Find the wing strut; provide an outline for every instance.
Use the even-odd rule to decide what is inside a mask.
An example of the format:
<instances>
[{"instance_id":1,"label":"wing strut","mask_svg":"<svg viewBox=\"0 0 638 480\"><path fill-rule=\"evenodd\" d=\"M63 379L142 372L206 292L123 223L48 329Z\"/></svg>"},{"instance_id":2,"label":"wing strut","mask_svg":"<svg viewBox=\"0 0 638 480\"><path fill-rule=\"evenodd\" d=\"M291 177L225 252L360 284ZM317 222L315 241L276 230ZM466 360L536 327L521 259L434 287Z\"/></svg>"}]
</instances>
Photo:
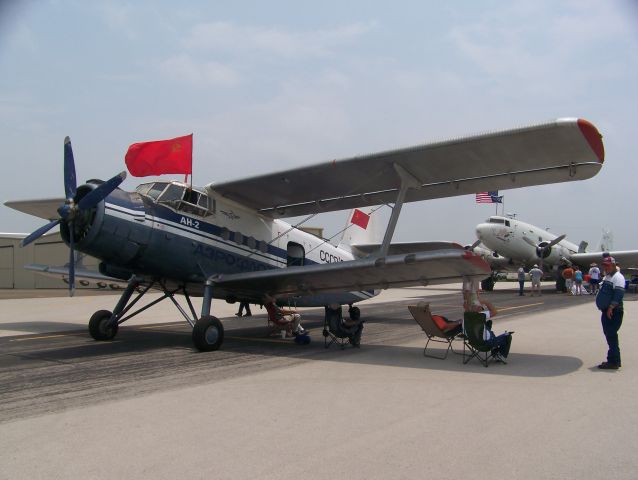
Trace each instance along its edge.
<instances>
[{"instance_id":1,"label":"wing strut","mask_svg":"<svg viewBox=\"0 0 638 480\"><path fill-rule=\"evenodd\" d=\"M378 256L383 257L387 255L400 212L408 189L413 188L420 188L423 183L398 163L393 163L393 166L401 181L401 185L398 192L397 198L393 207L392 208L392 212Z\"/></svg>"}]
</instances>

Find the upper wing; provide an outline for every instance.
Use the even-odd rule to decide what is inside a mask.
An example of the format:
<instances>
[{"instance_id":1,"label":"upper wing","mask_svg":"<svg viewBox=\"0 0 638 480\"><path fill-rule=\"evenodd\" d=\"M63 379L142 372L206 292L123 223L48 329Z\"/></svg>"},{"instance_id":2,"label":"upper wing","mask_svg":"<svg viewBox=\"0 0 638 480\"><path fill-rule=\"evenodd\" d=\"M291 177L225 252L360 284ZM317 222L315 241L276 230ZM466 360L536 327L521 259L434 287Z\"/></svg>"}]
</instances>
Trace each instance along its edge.
<instances>
[{"instance_id":1,"label":"upper wing","mask_svg":"<svg viewBox=\"0 0 638 480\"><path fill-rule=\"evenodd\" d=\"M64 198L55 198L53 199L21 200L17 201L8 201L3 203L8 207L24 213L48 220L53 220L59 218L57 210L60 205L64 204L65 200Z\"/></svg>"},{"instance_id":2,"label":"upper wing","mask_svg":"<svg viewBox=\"0 0 638 480\"><path fill-rule=\"evenodd\" d=\"M626 267L638 267L638 253L637 249L632 251L617 251L605 252L614 257L618 265L620 265L622 270ZM600 263L603 258L603 252L593 252L589 253L579 253L573 254L569 260L575 263L582 267L589 267L592 262Z\"/></svg>"},{"instance_id":3,"label":"upper wing","mask_svg":"<svg viewBox=\"0 0 638 480\"><path fill-rule=\"evenodd\" d=\"M210 185L214 191L270 217L287 217L395 202L401 182L397 172L397 166L413 176L422 187L408 190L405 201L409 202L489 191L585 179L592 177L600 170L604 159L604 149L600 133L591 123L580 119L560 119L550 123L440 142L341 160L244 179Z\"/></svg>"},{"instance_id":4,"label":"upper wing","mask_svg":"<svg viewBox=\"0 0 638 480\"><path fill-rule=\"evenodd\" d=\"M327 264L292 267L264 271L214 275L211 279L215 286L233 292L239 296L259 298L265 293L272 295L313 295L319 293L358 291L415 285L424 285L446 283L458 281L464 276L483 278L491 273L489 265L473 253L457 249L445 249L432 252L423 252L404 255L391 255L380 258L368 258Z\"/></svg>"}]
</instances>

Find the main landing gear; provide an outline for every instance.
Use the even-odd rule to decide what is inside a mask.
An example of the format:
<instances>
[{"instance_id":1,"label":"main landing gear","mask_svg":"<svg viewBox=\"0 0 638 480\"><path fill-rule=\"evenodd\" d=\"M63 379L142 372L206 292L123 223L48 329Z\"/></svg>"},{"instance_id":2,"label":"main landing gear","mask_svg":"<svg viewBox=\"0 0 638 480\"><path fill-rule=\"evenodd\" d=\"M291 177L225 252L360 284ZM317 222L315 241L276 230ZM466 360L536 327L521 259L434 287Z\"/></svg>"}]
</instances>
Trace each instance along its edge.
<instances>
[{"instance_id":1,"label":"main landing gear","mask_svg":"<svg viewBox=\"0 0 638 480\"><path fill-rule=\"evenodd\" d=\"M90 334L95 340L102 341L112 340L117 334L120 324L153 306L165 299L169 298L192 328L192 340L195 347L200 351L213 351L219 349L224 339L224 327L220 320L210 314L210 308L212 300L212 285L208 281L205 287L201 318L198 318L185 287L168 290L162 282L153 282L138 292L136 297L129 303L133 294L140 286L140 282L134 275L129 282L120 299L112 312L105 310L99 310L92 315L88 325ZM141 298L157 283L162 288L164 295L130 314L127 314ZM191 317L173 297L177 293L182 293L187 301Z\"/></svg>"}]
</instances>

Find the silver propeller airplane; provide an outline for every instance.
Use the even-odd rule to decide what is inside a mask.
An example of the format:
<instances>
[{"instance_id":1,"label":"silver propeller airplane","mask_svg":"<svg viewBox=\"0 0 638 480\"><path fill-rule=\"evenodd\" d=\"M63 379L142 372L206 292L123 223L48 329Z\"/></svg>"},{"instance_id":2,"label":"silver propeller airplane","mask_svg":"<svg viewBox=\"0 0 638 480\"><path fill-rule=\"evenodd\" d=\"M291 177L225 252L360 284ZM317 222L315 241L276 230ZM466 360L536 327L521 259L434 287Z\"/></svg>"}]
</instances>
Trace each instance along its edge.
<instances>
[{"instance_id":1,"label":"silver propeller airplane","mask_svg":"<svg viewBox=\"0 0 638 480\"><path fill-rule=\"evenodd\" d=\"M403 203L496 190L587 179L599 172L605 158L602 137L594 125L582 119L561 119L551 122L339 160L249 178L194 187L173 181L157 181L140 185L133 193L118 188L125 176L124 172L105 182L90 180L77 187L71 141L67 138L64 144L64 199L6 201L7 206L51 221L24 239L24 246L58 225L71 253L68 267L30 266L45 273L67 276L72 293L76 277L97 280L96 276L128 282L113 311L99 310L89 320L89 332L97 341L114 339L120 324L164 298L169 298L192 327L192 338L196 348L203 351L218 350L224 339L224 326L211 312L212 298L261 303L265 294L301 306L326 306L326 315L341 314L342 305L349 305L351 317L360 313L352 304L371 297L384 288L456 282L463 276L483 278L490 273L489 265L476 255L453 243L391 243ZM357 208L339 246L335 247L280 220L284 218ZM382 242L367 233L368 206L394 204ZM101 259L99 275L75 270L75 249ZM129 314L136 303L149 289L160 289L164 296ZM203 296L200 315L192 306L190 296ZM188 305L190 314L173 298L182 293Z\"/></svg>"},{"instance_id":2,"label":"silver propeller airplane","mask_svg":"<svg viewBox=\"0 0 638 480\"><path fill-rule=\"evenodd\" d=\"M561 277L559 273L560 268L569 265L576 265L585 271L589 270L591 263L600 263L604 256L610 255L614 257L619 264L629 267L638 267L638 250L601 252L586 252L587 242L582 242L578 245L568 241L565 234L557 236L539 227L512 218L500 216L490 216L487 221L476 226L476 235L480 242L499 256L508 259L510 269L523 265L530 268L534 263L546 271L553 271L556 275L558 289L562 289ZM503 269L502 261L491 265L493 270ZM484 258L490 263L489 256Z\"/></svg>"}]
</instances>

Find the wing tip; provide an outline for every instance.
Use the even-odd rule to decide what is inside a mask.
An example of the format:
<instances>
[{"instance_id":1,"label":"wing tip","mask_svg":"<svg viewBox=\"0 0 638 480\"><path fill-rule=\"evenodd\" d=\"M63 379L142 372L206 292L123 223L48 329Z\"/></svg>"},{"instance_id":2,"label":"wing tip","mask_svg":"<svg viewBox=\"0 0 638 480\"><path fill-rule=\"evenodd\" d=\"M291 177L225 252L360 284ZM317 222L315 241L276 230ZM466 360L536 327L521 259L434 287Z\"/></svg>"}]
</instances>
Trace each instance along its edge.
<instances>
[{"instance_id":1,"label":"wing tip","mask_svg":"<svg viewBox=\"0 0 638 480\"><path fill-rule=\"evenodd\" d=\"M604 150L604 145L602 140L602 136L596 127L590 122L584 119L577 119L578 127L601 164L604 162L605 153Z\"/></svg>"}]
</instances>

